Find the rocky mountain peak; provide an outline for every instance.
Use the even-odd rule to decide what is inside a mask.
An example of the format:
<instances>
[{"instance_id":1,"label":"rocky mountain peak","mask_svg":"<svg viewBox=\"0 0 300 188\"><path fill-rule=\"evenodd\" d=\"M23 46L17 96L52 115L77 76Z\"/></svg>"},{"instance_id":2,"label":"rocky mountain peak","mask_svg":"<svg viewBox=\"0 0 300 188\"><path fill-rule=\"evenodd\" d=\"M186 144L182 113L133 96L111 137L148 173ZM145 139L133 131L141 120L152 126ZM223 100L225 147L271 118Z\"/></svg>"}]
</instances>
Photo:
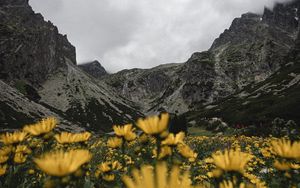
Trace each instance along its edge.
<instances>
[{"instance_id":1,"label":"rocky mountain peak","mask_svg":"<svg viewBox=\"0 0 300 188\"><path fill-rule=\"evenodd\" d=\"M69 42L66 36L59 33L57 27L53 25L50 21L46 22L41 14L36 14L29 5L27 0L5 0L0 3L0 54L1 63L0 66L0 79L2 79L13 83L17 80L23 80L33 85L38 86L46 80L48 76L56 71L60 68L67 68L66 61L69 61L76 65L76 58L75 47L71 44Z\"/></svg>"},{"instance_id":2,"label":"rocky mountain peak","mask_svg":"<svg viewBox=\"0 0 300 188\"><path fill-rule=\"evenodd\" d=\"M94 61L78 65L80 69L81 69L90 75L96 78L100 78L104 76L105 75L107 75L107 73L105 69L100 63L99 61L95 60Z\"/></svg>"},{"instance_id":3,"label":"rocky mountain peak","mask_svg":"<svg viewBox=\"0 0 300 188\"><path fill-rule=\"evenodd\" d=\"M299 25L300 4L300 0L295 0L295 1L288 3L278 3L274 6L273 10L266 8L265 7L263 15L262 17L264 22L268 24L273 25L289 32L295 32L295 29L297 29Z\"/></svg>"}]
</instances>

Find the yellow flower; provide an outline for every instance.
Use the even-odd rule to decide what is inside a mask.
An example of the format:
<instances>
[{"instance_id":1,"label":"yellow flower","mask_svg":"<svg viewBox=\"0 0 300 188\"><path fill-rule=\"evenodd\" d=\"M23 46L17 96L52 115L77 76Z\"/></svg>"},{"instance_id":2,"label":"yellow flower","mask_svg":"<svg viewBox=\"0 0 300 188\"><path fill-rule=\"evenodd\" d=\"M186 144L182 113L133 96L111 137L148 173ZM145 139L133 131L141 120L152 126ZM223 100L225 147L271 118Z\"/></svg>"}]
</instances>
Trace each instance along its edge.
<instances>
[{"instance_id":1,"label":"yellow flower","mask_svg":"<svg viewBox=\"0 0 300 188\"><path fill-rule=\"evenodd\" d=\"M185 172L181 175L179 167L176 166L171 169L170 173L168 173L168 169L166 163L159 163L156 165L155 172L153 167L151 166L143 166L142 165L141 170L136 170L136 169L132 171L133 179L126 175L122 177L122 179L125 184L127 188L184 188L189 188L198 187L196 186L192 186L192 181L191 181L189 176L189 172Z\"/></svg>"},{"instance_id":2,"label":"yellow flower","mask_svg":"<svg viewBox=\"0 0 300 188\"><path fill-rule=\"evenodd\" d=\"M184 144L179 144L177 147L177 148L179 152L183 157L188 158L190 162L194 162L197 157L197 153L196 153L188 146Z\"/></svg>"},{"instance_id":3,"label":"yellow flower","mask_svg":"<svg viewBox=\"0 0 300 188\"><path fill-rule=\"evenodd\" d=\"M115 125L114 124L113 129L116 135L124 138L125 140L130 141L134 140L136 138L136 134L133 131L135 130L132 128L132 124L126 124L128 125L120 126Z\"/></svg>"},{"instance_id":4,"label":"yellow flower","mask_svg":"<svg viewBox=\"0 0 300 188\"><path fill-rule=\"evenodd\" d=\"M87 132L81 133L73 133L63 132L60 134L56 134L54 137L57 141L58 142L61 144L72 143L80 142L84 142L88 140L91 136L91 133Z\"/></svg>"},{"instance_id":5,"label":"yellow flower","mask_svg":"<svg viewBox=\"0 0 300 188\"><path fill-rule=\"evenodd\" d=\"M25 137L26 139L27 133L23 132L15 131L17 132L10 133L6 133L1 135L0 137L0 141L4 143L6 145L18 143L24 141Z\"/></svg>"},{"instance_id":6,"label":"yellow flower","mask_svg":"<svg viewBox=\"0 0 300 188\"><path fill-rule=\"evenodd\" d=\"M0 164L5 163L8 159L10 157L6 156L0 155Z\"/></svg>"},{"instance_id":7,"label":"yellow flower","mask_svg":"<svg viewBox=\"0 0 300 188\"><path fill-rule=\"evenodd\" d=\"M245 184L246 183L242 183L238 186L235 185L237 184L231 181L227 181L225 180L223 181L219 184L219 188L233 188L237 187L242 188L254 188L254 186L250 186Z\"/></svg>"},{"instance_id":8,"label":"yellow flower","mask_svg":"<svg viewBox=\"0 0 300 188\"><path fill-rule=\"evenodd\" d=\"M0 149L0 155L5 156L5 155L9 155L11 152L13 148L10 144L9 146L5 146Z\"/></svg>"},{"instance_id":9,"label":"yellow flower","mask_svg":"<svg viewBox=\"0 0 300 188\"><path fill-rule=\"evenodd\" d=\"M137 126L141 129L147 134L153 135L157 135L164 132L168 127L169 118L169 114L167 113L162 113L160 117L158 116L152 116L148 117L145 119L140 118L137 122Z\"/></svg>"},{"instance_id":10,"label":"yellow flower","mask_svg":"<svg viewBox=\"0 0 300 188\"><path fill-rule=\"evenodd\" d=\"M222 170L217 168L218 169L215 169L211 172L209 172L207 173L208 177L213 178L219 178L223 173L223 171Z\"/></svg>"},{"instance_id":11,"label":"yellow flower","mask_svg":"<svg viewBox=\"0 0 300 188\"><path fill-rule=\"evenodd\" d=\"M225 171L235 171L239 172L243 174L247 163L253 158L253 156L247 153L242 152L233 150L226 150L222 153L214 153L212 156L212 157L214 161L213 163L219 168Z\"/></svg>"},{"instance_id":12,"label":"yellow flower","mask_svg":"<svg viewBox=\"0 0 300 188\"><path fill-rule=\"evenodd\" d=\"M54 129L56 127L57 123L57 119L53 117L48 117L50 118L43 119L39 122L35 124L31 125L28 125L23 128L24 131L30 133L32 135L36 136L47 133Z\"/></svg>"},{"instance_id":13,"label":"yellow flower","mask_svg":"<svg viewBox=\"0 0 300 188\"><path fill-rule=\"evenodd\" d=\"M110 137L107 143L107 146L111 148L117 148L121 147L123 140L120 138L116 137L112 137L111 139Z\"/></svg>"},{"instance_id":14,"label":"yellow flower","mask_svg":"<svg viewBox=\"0 0 300 188\"><path fill-rule=\"evenodd\" d=\"M18 145L16 148L15 153L21 153L30 154L32 152L30 148L28 146L24 145Z\"/></svg>"},{"instance_id":15,"label":"yellow flower","mask_svg":"<svg viewBox=\"0 0 300 188\"><path fill-rule=\"evenodd\" d=\"M106 181L114 181L115 177L115 175L113 174L109 174L111 175L103 175L103 177L102 178Z\"/></svg>"},{"instance_id":16,"label":"yellow flower","mask_svg":"<svg viewBox=\"0 0 300 188\"><path fill-rule=\"evenodd\" d=\"M163 140L161 144L164 145L176 145L180 143L183 143L183 140L185 136L185 133L183 132L181 132L177 134L176 135L175 137L173 133L169 134L167 138L164 140Z\"/></svg>"},{"instance_id":17,"label":"yellow flower","mask_svg":"<svg viewBox=\"0 0 300 188\"><path fill-rule=\"evenodd\" d=\"M110 163L108 162L103 162L105 163L100 163L102 164L98 165L98 169L99 169L101 173L105 173L111 171Z\"/></svg>"},{"instance_id":18,"label":"yellow flower","mask_svg":"<svg viewBox=\"0 0 300 188\"><path fill-rule=\"evenodd\" d=\"M4 175L6 173L7 165L2 165L4 166L0 166L0 176Z\"/></svg>"},{"instance_id":19,"label":"yellow flower","mask_svg":"<svg viewBox=\"0 0 300 188\"><path fill-rule=\"evenodd\" d=\"M14 158L14 162L17 163L24 163L26 160L27 156L22 153L15 153Z\"/></svg>"},{"instance_id":20,"label":"yellow flower","mask_svg":"<svg viewBox=\"0 0 300 188\"><path fill-rule=\"evenodd\" d=\"M79 149L77 150L71 150L66 152L62 151L58 151L46 154L40 158L38 158L34 159L34 161L41 170L50 175L55 176L65 176L74 172L82 165L85 163L89 162L92 156L88 150L85 150Z\"/></svg>"},{"instance_id":21,"label":"yellow flower","mask_svg":"<svg viewBox=\"0 0 300 188\"><path fill-rule=\"evenodd\" d=\"M296 159L300 159L300 142L293 142L293 143L289 140L283 138L283 139L278 140L274 140L271 142L273 147L274 152L279 156L285 158Z\"/></svg>"},{"instance_id":22,"label":"yellow flower","mask_svg":"<svg viewBox=\"0 0 300 188\"><path fill-rule=\"evenodd\" d=\"M163 146L160 150L160 152L158 158L159 159L161 159L167 156L172 155L172 149L168 146ZM155 148L153 151L154 157L157 157L157 151Z\"/></svg>"}]
</instances>

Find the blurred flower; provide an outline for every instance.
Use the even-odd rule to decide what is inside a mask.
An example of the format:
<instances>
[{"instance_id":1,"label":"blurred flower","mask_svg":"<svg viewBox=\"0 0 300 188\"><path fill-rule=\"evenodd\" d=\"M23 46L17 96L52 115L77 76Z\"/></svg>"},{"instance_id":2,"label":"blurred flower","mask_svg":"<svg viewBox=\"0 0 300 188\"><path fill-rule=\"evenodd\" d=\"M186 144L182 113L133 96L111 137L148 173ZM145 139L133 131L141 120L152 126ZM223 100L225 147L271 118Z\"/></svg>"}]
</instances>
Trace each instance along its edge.
<instances>
[{"instance_id":1,"label":"blurred flower","mask_svg":"<svg viewBox=\"0 0 300 188\"><path fill-rule=\"evenodd\" d=\"M121 138L115 137L111 137L113 138L109 138L107 142L107 146L111 148L118 148L122 146L122 144L123 140Z\"/></svg>"},{"instance_id":2,"label":"blurred flower","mask_svg":"<svg viewBox=\"0 0 300 188\"><path fill-rule=\"evenodd\" d=\"M26 160L27 156L22 153L18 152L20 153L15 153L14 158L14 162L17 163L24 163Z\"/></svg>"},{"instance_id":3,"label":"blurred flower","mask_svg":"<svg viewBox=\"0 0 300 188\"><path fill-rule=\"evenodd\" d=\"M123 126L114 125L113 128L114 131L117 136L122 137L126 140L129 141L131 141L135 139L136 138L136 134L133 131L135 130L132 128L132 124L128 124Z\"/></svg>"},{"instance_id":4,"label":"blurred flower","mask_svg":"<svg viewBox=\"0 0 300 188\"><path fill-rule=\"evenodd\" d=\"M158 158L159 159L161 159L167 156L168 156L172 155L172 151L171 147L167 146L164 146L160 148L160 152ZM154 157L157 157L157 150L154 149L153 151Z\"/></svg>"},{"instance_id":5,"label":"blurred flower","mask_svg":"<svg viewBox=\"0 0 300 188\"><path fill-rule=\"evenodd\" d=\"M5 163L9 158L9 157L4 155L0 155L0 164Z\"/></svg>"},{"instance_id":6,"label":"blurred flower","mask_svg":"<svg viewBox=\"0 0 300 188\"><path fill-rule=\"evenodd\" d=\"M188 158L190 162L194 162L197 157L197 153L196 153L187 145L183 144L179 144L177 147L177 148L179 152L183 157Z\"/></svg>"},{"instance_id":7,"label":"blurred flower","mask_svg":"<svg viewBox=\"0 0 300 188\"><path fill-rule=\"evenodd\" d=\"M49 118L42 119L41 121L37 123L32 125L28 125L23 128L24 131L30 133L32 135L36 136L47 133L54 129L56 127L57 123L57 119L53 117L49 117Z\"/></svg>"},{"instance_id":8,"label":"blurred flower","mask_svg":"<svg viewBox=\"0 0 300 188\"><path fill-rule=\"evenodd\" d=\"M92 156L88 150L83 150L79 149L77 150L71 150L66 152L62 151L58 151L46 154L43 156L39 158L34 159L34 161L41 170L50 175L55 176L65 176L74 172L82 165L85 163L89 162Z\"/></svg>"},{"instance_id":9,"label":"blurred flower","mask_svg":"<svg viewBox=\"0 0 300 188\"><path fill-rule=\"evenodd\" d=\"M164 113L159 116L161 117L157 116L151 116L144 119L140 118L137 122L137 126L141 129L147 134L153 135L157 135L164 132L168 127L169 118L169 114L168 113Z\"/></svg>"},{"instance_id":10,"label":"blurred flower","mask_svg":"<svg viewBox=\"0 0 300 188\"><path fill-rule=\"evenodd\" d=\"M11 145L7 145L9 146L5 146L0 149L0 155L2 156L9 155L13 148Z\"/></svg>"},{"instance_id":11,"label":"blurred flower","mask_svg":"<svg viewBox=\"0 0 300 188\"><path fill-rule=\"evenodd\" d=\"M216 153L212 154L212 157L214 161L213 163L220 169L226 171L236 171L241 173L242 174L243 174L247 163L253 158L253 156L247 153L242 152L240 151L230 150L226 150L222 153Z\"/></svg>"},{"instance_id":12,"label":"blurred flower","mask_svg":"<svg viewBox=\"0 0 300 188\"><path fill-rule=\"evenodd\" d=\"M173 133L169 134L167 138L164 140L163 140L161 144L164 145L176 145L180 143L183 143L183 140L185 136L185 133L183 132L181 132L177 134L176 135L175 137Z\"/></svg>"},{"instance_id":13,"label":"blurred flower","mask_svg":"<svg viewBox=\"0 0 300 188\"><path fill-rule=\"evenodd\" d=\"M7 165L2 165L4 166L0 165L0 176L4 175L6 173Z\"/></svg>"},{"instance_id":14,"label":"blurred flower","mask_svg":"<svg viewBox=\"0 0 300 188\"><path fill-rule=\"evenodd\" d=\"M26 139L27 133L25 132L15 131L17 132L10 133L6 133L1 135L0 137L0 141L2 142L6 145L18 143L24 141L25 137Z\"/></svg>"},{"instance_id":15,"label":"blurred flower","mask_svg":"<svg viewBox=\"0 0 300 188\"><path fill-rule=\"evenodd\" d=\"M106 181L114 181L115 177L115 175L114 174L110 174L108 175L103 175L103 177L102 178Z\"/></svg>"},{"instance_id":16,"label":"blurred flower","mask_svg":"<svg viewBox=\"0 0 300 188\"><path fill-rule=\"evenodd\" d=\"M87 132L81 133L75 133L63 132L60 134L56 134L54 137L58 143L59 142L60 144L73 143L80 142L84 142L88 140L91 136L91 133Z\"/></svg>"},{"instance_id":17,"label":"blurred flower","mask_svg":"<svg viewBox=\"0 0 300 188\"><path fill-rule=\"evenodd\" d=\"M30 154L32 152L30 148L28 146L24 145L18 145L15 150L15 153L21 153Z\"/></svg>"},{"instance_id":18,"label":"blurred flower","mask_svg":"<svg viewBox=\"0 0 300 188\"><path fill-rule=\"evenodd\" d=\"M199 187L197 186L192 186L192 181L191 181L189 176L189 172L185 172L181 175L179 167L176 166L171 169L170 173L168 173L168 169L166 163L159 163L156 165L155 172L153 167L151 166L143 166L142 165L141 170L136 170L136 169L132 171L133 179L126 175L122 177L122 179L125 184L127 188L182 188L186 188Z\"/></svg>"},{"instance_id":19,"label":"blurred flower","mask_svg":"<svg viewBox=\"0 0 300 188\"><path fill-rule=\"evenodd\" d=\"M293 142L293 143L289 140L282 138L284 139L274 140L271 142L273 147L274 152L279 156L285 158L296 159L300 159L300 142Z\"/></svg>"}]
</instances>

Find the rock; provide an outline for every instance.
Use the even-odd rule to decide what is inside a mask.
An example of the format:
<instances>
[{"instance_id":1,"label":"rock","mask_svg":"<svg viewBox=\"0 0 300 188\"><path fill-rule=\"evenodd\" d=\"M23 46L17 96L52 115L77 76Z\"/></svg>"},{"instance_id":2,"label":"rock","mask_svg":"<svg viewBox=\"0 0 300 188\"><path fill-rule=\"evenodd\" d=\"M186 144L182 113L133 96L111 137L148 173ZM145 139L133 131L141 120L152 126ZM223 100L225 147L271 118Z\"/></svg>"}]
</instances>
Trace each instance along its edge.
<instances>
[{"instance_id":1,"label":"rock","mask_svg":"<svg viewBox=\"0 0 300 188\"><path fill-rule=\"evenodd\" d=\"M99 79L100 78L105 75L107 75L107 73L103 66L96 60L92 62L91 62L78 65L79 68L82 69L82 70L95 78Z\"/></svg>"}]
</instances>

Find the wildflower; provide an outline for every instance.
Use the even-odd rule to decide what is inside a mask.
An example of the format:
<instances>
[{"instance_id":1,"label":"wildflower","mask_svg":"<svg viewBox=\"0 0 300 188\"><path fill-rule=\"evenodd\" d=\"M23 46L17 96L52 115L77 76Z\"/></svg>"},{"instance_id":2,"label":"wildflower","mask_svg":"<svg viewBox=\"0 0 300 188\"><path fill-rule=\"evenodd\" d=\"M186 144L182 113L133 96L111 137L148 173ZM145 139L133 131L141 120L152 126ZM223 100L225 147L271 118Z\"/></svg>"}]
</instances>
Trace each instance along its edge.
<instances>
[{"instance_id":1,"label":"wildflower","mask_svg":"<svg viewBox=\"0 0 300 188\"><path fill-rule=\"evenodd\" d=\"M4 175L6 173L7 165L2 165L4 166L0 166L0 176Z\"/></svg>"},{"instance_id":2,"label":"wildflower","mask_svg":"<svg viewBox=\"0 0 300 188\"><path fill-rule=\"evenodd\" d=\"M222 181L219 185L219 188L232 188L239 187L239 188L254 187L252 186L246 186L245 183L242 183L238 186L235 185L237 184L231 181L227 181L226 180Z\"/></svg>"},{"instance_id":3,"label":"wildflower","mask_svg":"<svg viewBox=\"0 0 300 188\"><path fill-rule=\"evenodd\" d=\"M271 142L273 147L274 152L279 156L284 158L295 159L300 159L300 142L293 142L293 143L289 140L283 139L279 139L281 140L274 140Z\"/></svg>"},{"instance_id":4,"label":"wildflower","mask_svg":"<svg viewBox=\"0 0 300 188\"><path fill-rule=\"evenodd\" d=\"M212 157L214 161L213 163L220 169L226 171L236 171L241 173L242 175L244 172L244 170L247 163L251 160L253 156L247 153L242 152L233 150L225 150L224 153L216 153L212 155Z\"/></svg>"},{"instance_id":5,"label":"wildflower","mask_svg":"<svg viewBox=\"0 0 300 188\"><path fill-rule=\"evenodd\" d=\"M133 179L128 176L123 176L122 179L125 184L127 188L145 188L143 187L152 188L190 188L197 187L191 185L192 183L189 176L189 172L185 172L181 175L179 167L176 166L171 169L170 173L168 173L168 169L166 165L166 163L159 163L156 165L155 172L153 167L151 166L143 166L142 165L141 170L136 170L136 169L132 171Z\"/></svg>"},{"instance_id":6,"label":"wildflower","mask_svg":"<svg viewBox=\"0 0 300 188\"><path fill-rule=\"evenodd\" d=\"M10 146L5 146L0 149L0 155L2 156L9 155L12 150L12 146L8 145Z\"/></svg>"},{"instance_id":7,"label":"wildflower","mask_svg":"<svg viewBox=\"0 0 300 188\"><path fill-rule=\"evenodd\" d=\"M167 156L173 155L172 154L172 149L168 146L163 146L160 150L160 152L158 158L159 159L161 159ZM154 157L157 157L157 152L158 151L154 150L153 149Z\"/></svg>"},{"instance_id":8,"label":"wildflower","mask_svg":"<svg viewBox=\"0 0 300 188\"><path fill-rule=\"evenodd\" d=\"M120 126L114 125L113 128L114 131L117 136L122 137L125 139L125 140L130 141L134 140L136 138L136 134L133 131L135 130L132 128L132 124L126 124L128 125Z\"/></svg>"},{"instance_id":9,"label":"wildflower","mask_svg":"<svg viewBox=\"0 0 300 188\"><path fill-rule=\"evenodd\" d=\"M109 138L108 143L107 141L107 146L111 148L118 148L122 146L123 139L122 141L122 139L117 137L112 137L114 138Z\"/></svg>"},{"instance_id":10,"label":"wildflower","mask_svg":"<svg viewBox=\"0 0 300 188\"><path fill-rule=\"evenodd\" d=\"M102 178L106 181L114 181L115 177L115 175L114 174L110 174L108 175L104 175Z\"/></svg>"},{"instance_id":11,"label":"wildflower","mask_svg":"<svg viewBox=\"0 0 300 188\"><path fill-rule=\"evenodd\" d=\"M180 143L183 143L183 140L185 136L185 133L183 132L181 132L177 134L176 135L175 137L173 133L169 134L167 138L166 139L162 141L162 145L176 145Z\"/></svg>"},{"instance_id":12,"label":"wildflower","mask_svg":"<svg viewBox=\"0 0 300 188\"><path fill-rule=\"evenodd\" d=\"M37 123L32 125L28 125L23 128L24 131L30 133L32 135L36 136L47 133L54 129L56 127L57 123L57 119L53 117L49 117L49 118L44 119Z\"/></svg>"},{"instance_id":13,"label":"wildflower","mask_svg":"<svg viewBox=\"0 0 300 188\"><path fill-rule=\"evenodd\" d=\"M141 129L147 134L153 135L157 135L164 132L166 130L167 130L169 118L169 114L167 113L162 113L160 117L158 116L151 116L145 119L142 119L142 118L137 121L137 126Z\"/></svg>"},{"instance_id":14,"label":"wildflower","mask_svg":"<svg viewBox=\"0 0 300 188\"><path fill-rule=\"evenodd\" d=\"M8 159L10 157L3 155L5 156L1 155L0 156L0 164L5 163Z\"/></svg>"},{"instance_id":15,"label":"wildflower","mask_svg":"<svg viewBox=\"0 0 300 188\"><path fill-rule=\"evenodd\" d=\"M77 150L73 150L66 152L62 151L58 151L50 153L47 154L39 158L34 159L34 161L41 170L50 175L55 176L65 176L74 172L82 165L85 163L89 162L92 156L88 150L83 150L79 149Z\"/></svg>"},{"instance_id":16,"label":"wildflower","mask_svg":"<svg viewBox=\"0 0 300 188\"><path fill-rule=\"evenodd\" d=\"M24 163L26 160L27 156L20 152L19 153L15 153L14 158L14 162L17 163Z\"/></svg>"},{"instance_id":17,"label":"wildflower","mask_svg":"<svg viewBox=\"0 0 300 188\"><path fill-rule=\"evenodd\" d=\"M87 132L81 133L73 133L63 132L60 134L56 134L54 137L58 143L59 142L60 144L73 143L80 142L84 142L88 140L90 138L91 134L92 133Z\"/></svg>"},{"instance_id":18,"label":"wildflower","mask_svg":"<svg viewBox=\"0 0 300 188\"><path fill-rule=\"evenodd\" d=\"M190 162L194 162L197 157L197 153L196 153L188 146L184 144L179 144L177 147L177 148L179 152L183 157L188 158Z\"/></svg>"},{"instance_id":19,"label":"wildflower","mask_svg":"<svg viewBox=\"0 0 300 188\"><path fill-rule=\"evenodd\" d=\"M24 141L25 137L26 139L27 133L23 132L15 131L17 132L10 133L6 133L1 135L0 137L0 141L4 143L6 145L18 143Z\"/></svg>"},{"instance_id":20,"label":"wildflower","mask_svg":"<svg viewBox=\"0 0 300 188\"><path fill-rule=\"evenodd\" d=\"M30 148L28 146L24 145L18 145L15 150L15 153L23 153L30 154L32 152Z\"/></svg>"}]
</instances>

